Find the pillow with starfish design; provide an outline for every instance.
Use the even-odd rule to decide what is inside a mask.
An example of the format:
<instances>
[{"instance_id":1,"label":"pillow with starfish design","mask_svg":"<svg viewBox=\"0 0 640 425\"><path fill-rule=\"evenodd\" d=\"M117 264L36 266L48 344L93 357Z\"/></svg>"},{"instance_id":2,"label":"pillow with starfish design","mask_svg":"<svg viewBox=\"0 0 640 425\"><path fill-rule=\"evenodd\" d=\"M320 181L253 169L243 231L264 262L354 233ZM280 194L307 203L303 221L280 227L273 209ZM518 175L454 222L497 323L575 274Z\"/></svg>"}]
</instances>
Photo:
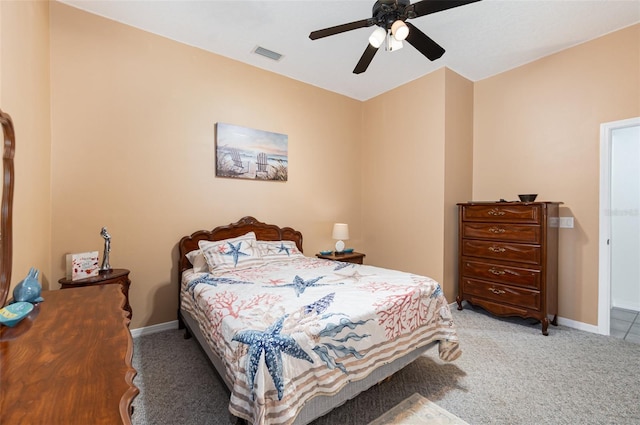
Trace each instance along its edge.
<instances>
[{"instance_id":1,"label":"pillow with starfish design","mask_svg":"<svg viewBox=\"0 0 640 425\"><path fill-rule=\"evenodd\" d=\"M243 269L258 266L264 264L260 251L257 246L256 236L254 232L250 232L242 236L218 241L200 241L198 245L203 254L208 265L210 273L216 273Z\"/></svg>"},{"instance_id":2,"label":"pillow with starfish design","mask_svg":"<svg viewBox=\"0 0 640 425\"><path fill-rule=\"evenodd\" d=\"M304 257L303 253L299 251L295 243L296 242L286 240L276 241L264 241L258 240L257 243L261 253L262 259L265 261L278 261Z\"/></svg>"}]
</instances>

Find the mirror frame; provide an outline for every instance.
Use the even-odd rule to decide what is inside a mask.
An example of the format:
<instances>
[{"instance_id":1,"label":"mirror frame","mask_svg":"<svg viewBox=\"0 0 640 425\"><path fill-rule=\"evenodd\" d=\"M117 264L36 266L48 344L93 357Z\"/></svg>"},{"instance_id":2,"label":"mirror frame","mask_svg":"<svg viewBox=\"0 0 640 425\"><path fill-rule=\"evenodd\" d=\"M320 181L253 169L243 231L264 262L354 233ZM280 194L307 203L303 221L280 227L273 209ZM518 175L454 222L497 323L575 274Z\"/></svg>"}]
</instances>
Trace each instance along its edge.
<instances>
[{"instance_id":1,"label":"mirror frame","mask_svg":"<svg viewBox=\"0 0 640 425\"><path fill-rule=\"evenodd\" d=\"M8 295L11 282L12 262L12 214L14 183L14 170L15 136L13 124L11 117L0 109L0 122L2 126L4 143L3 162L3 177L0 234L0 307L4 306Z\"/></svg>"}]
</instances>

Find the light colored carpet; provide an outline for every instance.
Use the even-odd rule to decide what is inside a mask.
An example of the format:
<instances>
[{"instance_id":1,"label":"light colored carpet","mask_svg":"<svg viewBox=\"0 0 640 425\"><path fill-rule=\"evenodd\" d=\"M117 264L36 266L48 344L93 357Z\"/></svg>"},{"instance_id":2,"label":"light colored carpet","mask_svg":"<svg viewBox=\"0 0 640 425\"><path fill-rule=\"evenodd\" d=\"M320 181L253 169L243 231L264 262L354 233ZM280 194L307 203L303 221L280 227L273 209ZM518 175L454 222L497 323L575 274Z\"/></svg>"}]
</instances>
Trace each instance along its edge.
<instances>
[{"instance_id":1,"label":"light colored carpet","mask_svg":"<svg viewBox=\"0 0 640 425\"><path fill-rule=\"evenodd\" d=\"M479 309L466 308L461 312L452 307L453 316L459 332L463 354L456 362L446 363L440 361L434 348L386 381L373 387L316 421L312 425L362 425L374 420L416 392L472 425L493 424L525 425L552 424L640 424L640 344L563 327L549 326L549 336L542 336L539 325L529 320L496 318ZM135 338L133 364L139 373L134 382L142 392L134 401L133 425L139 425L206 425L231 424L227 409L228 393L194 339L184 340L182 331L173 330Z\"/></svg>"},{"instance_id":2,"label":"light colored carpet","mask_svg":"<svg viewBox=\"0 0 640 425\"><path fill-rule=\"evenodd\" d=\"M371 425L468 425L466 422L438 406L434 403L423 397L419 393L415 393L378 418L368 424Z\"/></svg>"}]
</instances>

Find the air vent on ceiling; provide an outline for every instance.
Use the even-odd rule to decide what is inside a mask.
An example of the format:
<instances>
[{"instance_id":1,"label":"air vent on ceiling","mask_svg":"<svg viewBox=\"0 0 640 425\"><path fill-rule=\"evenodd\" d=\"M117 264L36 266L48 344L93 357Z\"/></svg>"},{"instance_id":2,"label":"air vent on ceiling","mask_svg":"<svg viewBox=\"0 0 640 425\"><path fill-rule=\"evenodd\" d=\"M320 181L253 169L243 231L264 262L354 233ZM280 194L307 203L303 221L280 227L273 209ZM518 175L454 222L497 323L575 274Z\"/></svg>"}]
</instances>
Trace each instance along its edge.
<instances>
[{"instance_id":1,"label":"air vent on ceiling","mask_svg":"<svg viewBox=\"0 0 640 425\"><path fill-rule=\"evenodd\" d=\"M278 53L259 46L258 46L254 49L254 53L268 58L273 60L278 61L283 57L283 55Z\"/></svg>"}]
</instances>

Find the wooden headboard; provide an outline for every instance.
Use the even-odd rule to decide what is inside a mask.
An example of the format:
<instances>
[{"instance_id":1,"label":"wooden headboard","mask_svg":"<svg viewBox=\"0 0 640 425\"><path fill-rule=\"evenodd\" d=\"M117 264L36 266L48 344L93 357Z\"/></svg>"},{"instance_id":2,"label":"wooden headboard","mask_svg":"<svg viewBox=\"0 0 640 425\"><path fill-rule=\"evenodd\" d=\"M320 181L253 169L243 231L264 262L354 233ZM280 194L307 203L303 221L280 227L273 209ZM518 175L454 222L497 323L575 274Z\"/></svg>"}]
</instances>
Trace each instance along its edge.
<instances>
[{"instance_id":1,"label":"wooden headboard","mask_svg":"<svg viewBox=\"0 0 640 425\"><path fill-rule=\"evenodd\" d=\"M256 233L256 239L270 241L289 240L295 242L298 249L303 252L302 244L303 240L302 233L289 227L285 227L281 228L276 225L263 223L251 216L247 216L240 219L238 222L227 225L219 226L210 231L206 230L200 230L182 238L179 243L179 280L183 271L192 267L191 263L185 256L188 252L199 249L198 242L202 240L209 241L216 241L241 236L252 231Z\"/></svg>"}]
</instances>

